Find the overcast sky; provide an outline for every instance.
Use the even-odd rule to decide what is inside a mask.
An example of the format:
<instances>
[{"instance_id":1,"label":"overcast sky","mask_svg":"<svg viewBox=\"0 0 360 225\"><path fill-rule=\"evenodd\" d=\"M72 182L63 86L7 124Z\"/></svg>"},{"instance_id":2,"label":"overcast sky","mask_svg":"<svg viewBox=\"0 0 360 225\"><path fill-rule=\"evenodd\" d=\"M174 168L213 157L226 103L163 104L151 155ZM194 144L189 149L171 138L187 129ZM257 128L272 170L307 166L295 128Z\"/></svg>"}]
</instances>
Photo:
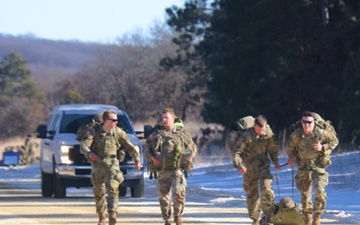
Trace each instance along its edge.
<instances>
[{"instance_id":1,"label":"overcast sky","mask_svg":"<svg viewBox=\"0 0 360 225\"><path fill-rule=\"evenodd\" d=\"M125 33L133 32L136 28L141 28L145 31L153 24L154 20L158 20L165 21L165 8L175 5L183 7L185 0L0 0L0 6L1 10L0 17L0 34L22 35L27 34L32 34L39 38L58 40L75 40L96 42L107 41L112 41L117 37L121 36Z\"/></svg>"}]
</instances>

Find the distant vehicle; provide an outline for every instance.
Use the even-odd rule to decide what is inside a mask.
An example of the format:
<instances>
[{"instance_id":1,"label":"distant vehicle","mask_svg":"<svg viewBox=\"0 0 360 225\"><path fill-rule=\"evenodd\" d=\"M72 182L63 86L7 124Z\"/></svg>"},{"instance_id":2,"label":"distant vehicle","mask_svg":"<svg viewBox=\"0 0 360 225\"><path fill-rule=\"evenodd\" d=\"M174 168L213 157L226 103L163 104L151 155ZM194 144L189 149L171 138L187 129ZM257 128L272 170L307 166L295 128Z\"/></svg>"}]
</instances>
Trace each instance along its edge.
<instances>
[{"instance_id":1,"label":"distant vehicle","mask_svg":"<svg viewBox=\"0 0 360 225\"><path fill-rule=\"evenodd\" d=\"M39 125L37 129L37 137L42 139L40 148L41 154L40 160L41 172L41 186L42 196L47 197L63 198L66 197L66 187L91 187L90 176L91 178L91 165L80 151L80 144L76 139L76 134L79 126L90 123L95 115L106 110L113 110L117 112L118 116L118 126L124 130L133 144L139 147L141 158L141 164L144 165L143 148L133 126L131 121L126 113L115 106L110 105L92 104L70 104L56 106L53 110L46 125ZM138 171L135 167L133 160L127 152L125 159L119 166L124 176L124 182L119 186L120 196L125 196L128 187L130 188L132 197L142 197L144 192L144 168Z\"/></svg>"}]
</instances>

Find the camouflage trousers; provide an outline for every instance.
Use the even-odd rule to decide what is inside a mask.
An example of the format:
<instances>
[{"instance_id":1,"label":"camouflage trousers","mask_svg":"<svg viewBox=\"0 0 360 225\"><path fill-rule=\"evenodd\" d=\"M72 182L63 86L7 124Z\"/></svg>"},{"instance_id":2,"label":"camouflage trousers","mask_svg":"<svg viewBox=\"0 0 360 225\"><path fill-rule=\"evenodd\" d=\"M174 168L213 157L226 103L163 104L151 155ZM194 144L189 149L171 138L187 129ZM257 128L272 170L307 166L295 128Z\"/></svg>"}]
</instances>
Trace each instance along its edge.
<instances>
[{"instance_id":1,"label":"camouflage trousers","mask_svg":"<svg viewBox=\"0 0 360 225\"><path fill-rule=\"evenodd\" d=\"M328 184L328 173L322 169L321 172L314 170L298 170L296 177L296 186L300 192L301 196L301 199L303 214L307 214L318 213L322 214L324 212L326 204L327 196L325 189ZM312 203L312 183L314 184L315 195L314 202L314 206Z\"/></svg>"},{"instance_id":2,"label":"camouflage trousers","mask_svg":"<svg viewBox=\"0 0 360 225\"><path fill-rule=\"evenodd\" d=\"M274 192L272 188L273 178L270 172L269 165L268 168L256 168L250 169L252 168L247 168L248 170L243 176L243 187L246 194L246 200L249 216L252 220L256 220L260 218L261 210L263 211L265 215L273 217L274 213ZM261 200L259 197L259 182L260 184Z\"/></svg>"},{"instance_id":3,"label":"camouflage trousers","mask_svg":"<svg viewBox=\"0 0 360 225\"><path fill-rule=\"evenodd\" d=\"M179 170L175 170L171 171L159 171L158 177L157 190L159 198L159 201L163 219L167 221L171 220L172 212L171 208L172 204L171 199L173 195L173 211L174 216L181 215L185 205L186 187L186 180L181 171Z\"/></svg>"},{"instance_id":4,"label":"camouflage trousers","mask_svg":"<svg viewBox=\"0 0 360 225\"><path fill-rule=\"evenodd\" d=\"M91 182L93 185L93 190L96 206L96 211L98 214L106 211L106 207L108 212L117 212L118 204L119 186L123 181L124 179L119 167L119 161L116 159L104 159L103 161L99 160L98 162L92 163ZM106 190L108 195L106 203Z\"/></svg>"}]
</instances>

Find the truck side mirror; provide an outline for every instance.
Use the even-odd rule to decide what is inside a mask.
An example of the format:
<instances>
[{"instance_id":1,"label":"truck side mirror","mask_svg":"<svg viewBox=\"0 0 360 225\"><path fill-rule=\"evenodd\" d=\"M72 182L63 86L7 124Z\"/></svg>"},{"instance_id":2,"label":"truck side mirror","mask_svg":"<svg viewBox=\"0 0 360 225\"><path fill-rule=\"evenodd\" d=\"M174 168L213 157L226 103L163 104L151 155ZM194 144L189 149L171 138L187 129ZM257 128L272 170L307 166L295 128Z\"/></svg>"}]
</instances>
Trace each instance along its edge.
<instances>
[{"instance_id":1,"label":"truck side mirror","mask_svg":"<svg viewBox=\"0 0 360 225\"><path fill-rule=\"evenodd\" d=\"M36 130L36 137L41 139L46 138L47 126L45 125L39 125Z\"/></svg>"},{"instance_id":2,"label":"truck side mirror","mask_svg":"<svg viewBox=\"0 0 360 225\"><path fill-rule=\"evenodd\" d=\"M144 128L144 137L146 140L153 131L153 127L150 125L145 125Z\"/></svg>"}]
</instances>

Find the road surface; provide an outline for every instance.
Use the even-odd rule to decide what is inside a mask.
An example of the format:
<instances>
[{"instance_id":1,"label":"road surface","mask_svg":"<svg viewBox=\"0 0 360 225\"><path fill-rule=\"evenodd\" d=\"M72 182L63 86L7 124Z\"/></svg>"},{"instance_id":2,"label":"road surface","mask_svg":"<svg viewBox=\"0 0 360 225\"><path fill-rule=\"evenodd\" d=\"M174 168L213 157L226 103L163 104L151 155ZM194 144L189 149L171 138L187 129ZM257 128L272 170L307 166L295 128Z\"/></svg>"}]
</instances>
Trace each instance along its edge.
<instances>
[{"instance_id":1,"label":"road surface","mask_svg":"<svg viewBox=\"0 0 360 225\"><path fill-rule=\"evenodd\" d=\"M0 170L0 224L3 225L68 225L96 225L98 220L97 216L91 188L80 188L82 189L70 188L67 189L67 198L59 199L42 197L40 187L41 185L39 164L35 166L5 170ZM209 225L248 225L252 222L248 217L244 199L234 198L225 194L220 190L215 194L205 190L212 187L201 188L190 185L193 181L204 182L208 185L216 184L217 181L200 180L202 177L190 176L188 182L186 207L184 211L183 218L184 224ZM165 223L162 220L155 187L157 181L146 178L144 197L138 198L132 198L128 195L120 198L118 212L118 224L133 225L156 224L160 225ZM330 218L322 218L321 222L324 225L351 224L349 223L340 223L336 217ZM228 201L229 197L233 198L229 207L220 207L222 201Z\"/></svg>"},{"instance_id":2,"label":"road surface","mask_svg":"<svg viewBox=\"0 0 360 225\"><path fill-rule=\"evenodd\" d=\"M0 180L0 224L15 225L24 225L28 224L35 225L65 225L75 224L84 225L97 224L97 216L91 188L80 188L82 189L70 188L67 189L67 198L62 199L48 198L41 197L40 182L40 178L18 179L14 178L10 180ZM146 181L151 184L146 188L144 197L140 198L132 198L129 196L121 197L119 201L118 218L118 224L144 225L145 224L165 224L162 220L159 205L157 201L155 187L155 181ZM184 224L211 225L252 224L247 217L247 213L245 209L224 208L212 207L205 202L192 202L190 197L187 202L183 217ZM6 176L6 172L2 171L1 176Z\"/></svg>"}]
</instances>

